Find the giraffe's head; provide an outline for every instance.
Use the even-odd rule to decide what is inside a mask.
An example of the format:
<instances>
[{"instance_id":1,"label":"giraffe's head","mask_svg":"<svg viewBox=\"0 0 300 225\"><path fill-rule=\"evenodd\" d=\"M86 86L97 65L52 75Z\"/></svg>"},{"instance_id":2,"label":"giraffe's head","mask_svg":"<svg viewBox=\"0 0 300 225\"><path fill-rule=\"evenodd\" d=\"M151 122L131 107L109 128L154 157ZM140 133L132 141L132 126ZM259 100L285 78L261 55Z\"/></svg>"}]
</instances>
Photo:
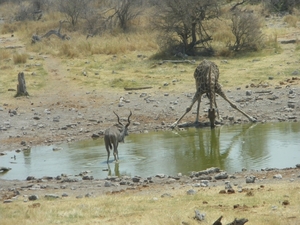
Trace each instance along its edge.
<instances>
[{"instance_id":1,"label":"giraffe's head","mask_svg":"<svg viewBox=\"0 0 300 225\"><path fill-rule=\"evenodd\" d=\"M216 109L212 108L208 110L208 117L210 121L210 125L212 129L215 127L215 119L216 117L215 110Z\"/></svg>"}]
</instances>

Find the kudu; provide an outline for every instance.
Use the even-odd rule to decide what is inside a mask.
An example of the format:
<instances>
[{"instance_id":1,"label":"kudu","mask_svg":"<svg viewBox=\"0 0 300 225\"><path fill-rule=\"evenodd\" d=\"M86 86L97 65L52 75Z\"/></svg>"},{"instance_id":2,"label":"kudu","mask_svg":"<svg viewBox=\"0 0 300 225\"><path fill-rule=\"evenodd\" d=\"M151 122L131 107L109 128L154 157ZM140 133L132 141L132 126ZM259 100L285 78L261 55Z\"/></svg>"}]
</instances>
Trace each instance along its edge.
<instances>
[{"instance_id":1,"label":"kudu","mask_svg":"<svg viewBox=\"0 0 300 225\"><path fill-rule=\"evenodd\" d=\"M108 154L107 161L107 163L109 163L110 151L112 148L113 146L113 152L115 161L118 162L119 158L118 153L118 146L119 142L124 142L125 134L126 136L128 131L128 127L130 124L130 118L132 114L131 110L130 112L130 114L128 117L128 122L125 126L124 124L120 122L119 116L114 112L113 113L117 116L118 122L118 125L117 124L113 126L112 126L105 130L104 137L105 146ZM121 125L121 129L119 130L118 126L119 125Z\"/></svg>"}]
</instances>

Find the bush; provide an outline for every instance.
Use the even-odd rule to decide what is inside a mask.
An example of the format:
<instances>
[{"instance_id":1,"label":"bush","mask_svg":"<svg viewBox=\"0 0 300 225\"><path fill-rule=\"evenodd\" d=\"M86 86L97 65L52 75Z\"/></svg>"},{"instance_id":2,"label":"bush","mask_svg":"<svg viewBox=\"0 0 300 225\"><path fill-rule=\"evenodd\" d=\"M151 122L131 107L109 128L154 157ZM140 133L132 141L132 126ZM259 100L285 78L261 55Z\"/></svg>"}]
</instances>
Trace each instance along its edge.
<instances>
[{"instance_id":1,"label":"bush","mask_svg":"<svg viewBox=\"0 0 300 225\"><path fill-rule=\"evenodd\" d=\"M263 35L261 31L261 29L262 25L259 16L251 12L243 11L239 10L235 10L232 15L232 19L231 30L235 38L235 42L233 44L229 43L229 48L234 51L247 50L258 50L261 46L263 43Z\"/></svg>"}]
</instances>

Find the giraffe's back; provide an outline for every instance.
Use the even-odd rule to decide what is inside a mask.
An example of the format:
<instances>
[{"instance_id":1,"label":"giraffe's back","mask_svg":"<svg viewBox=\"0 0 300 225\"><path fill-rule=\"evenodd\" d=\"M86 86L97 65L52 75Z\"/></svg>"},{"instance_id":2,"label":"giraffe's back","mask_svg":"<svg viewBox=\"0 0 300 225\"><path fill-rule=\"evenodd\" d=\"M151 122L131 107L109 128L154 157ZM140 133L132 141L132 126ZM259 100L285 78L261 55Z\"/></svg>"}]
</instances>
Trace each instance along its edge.
<instances>
[{"instance_id":1,"label":"giraffe's back","mask_svg":"<svg viewBox=\"0 0 300 225\"><path fill-rule=\"evenodd\" d=\"M197 90L201 85L201 89L205 92L211 87L216 85L218 83L219 75L219 70L217 65L213 62L207 60L203 60L197 67L195 70L194 75L194 77L196 82L196 86ZM209 73L209 69L211 68L211 73Z\"/></svg>"}]
</instances>

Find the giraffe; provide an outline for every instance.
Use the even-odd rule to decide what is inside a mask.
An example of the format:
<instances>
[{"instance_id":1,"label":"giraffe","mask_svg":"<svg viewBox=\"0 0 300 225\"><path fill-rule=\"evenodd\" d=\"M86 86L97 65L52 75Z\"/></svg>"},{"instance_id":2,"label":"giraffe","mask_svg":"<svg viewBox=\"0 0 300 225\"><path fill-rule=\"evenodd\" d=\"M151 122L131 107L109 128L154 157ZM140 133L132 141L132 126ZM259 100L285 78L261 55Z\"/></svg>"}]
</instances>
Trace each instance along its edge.
<instances>
[{"instance_id":1,"label":"giraffe","mask_svg":"<svg viewBox=\"0 0 300 225\"><path fill-rule=\"evenodd\" d=\"M210 61L204 59L197 67L195 70L194 75L196 86L196 92L189 107L188 107L183 115L175 122L171 126L171 128L175 128L181 120L192 108L195 102L198 101L196 119L195 123L198 123L201 98L203 94L206 94L209 99L210 103L210 107L208 111L208 116L210 123L211 128L215 128L215 123L216 113L217 111L218 119L220 119L218 108L216 102L216 93L220 96L230 104L230 106L238 111L248 118L252 122L256 122L256 119L250 116L242 110L237 107L234 103L229 100L223 91L221 86L218 81L219 77L219 71L218 66L214 63Z\"/></svg>"}]
</instances>

